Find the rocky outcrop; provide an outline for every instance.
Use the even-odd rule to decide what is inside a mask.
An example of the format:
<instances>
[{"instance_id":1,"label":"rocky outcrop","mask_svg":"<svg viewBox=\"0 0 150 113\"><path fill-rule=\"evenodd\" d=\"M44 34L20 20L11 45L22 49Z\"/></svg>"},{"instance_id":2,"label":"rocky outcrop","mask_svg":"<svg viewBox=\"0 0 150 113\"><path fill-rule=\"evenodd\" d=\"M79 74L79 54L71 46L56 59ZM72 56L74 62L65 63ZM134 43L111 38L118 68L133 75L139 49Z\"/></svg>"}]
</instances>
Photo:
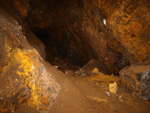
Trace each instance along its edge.
<instances>
[{"instance_id":1,"label":"rocky outcrop","mask_svg":"<svg viewBox=\"0 0 150 113\"><path fill-rule=\"evenodd\" d=\"M132 65L134 66L130 66L125 68L120 71L120 77L122 85L126 87L128 90L133 92L138 95L138 96L144 98L142 99L146 100L150 99L150 65L142 66L138 66Z\"/></svg>"},{"instance_id":2,"label":"rocky outcrop","mask_svg":"<svg viewBox=\"0 0 150 113\"><path fill-rule=\"evenodd\" d=\"M24 104L35 108L39 110L48 110L53 103L58 93L59 87L59 86L55 81L52 75L47 70L45 64L44 66L44 61L37 51L32 47L29 45L25 37L22 32L22 27L16 21L1 10L0 11L0 112L13 112L18 108Z\"/></svg>"},{"instance_id":3,"label":"rocky outcrop","mask_svg":"<svg viewBox=\"0 0 150 113\"><path fill-rule=\"evenodd\" d=\"M149 31L150 27L150 11L149 7L150 3L148 0L138 1L134 0L131 0L127 1L123 1L122 4L118 5L121 6L118 8L107 17L108 27L107 27L112 35L120 44L127 52L123 51L121 51L123 55L127 56L131 64L135 63L148 64L150 63L150 56L149 58L150 50L150 41L149 39L150 35Z\"/></svg>"}]
</instances>

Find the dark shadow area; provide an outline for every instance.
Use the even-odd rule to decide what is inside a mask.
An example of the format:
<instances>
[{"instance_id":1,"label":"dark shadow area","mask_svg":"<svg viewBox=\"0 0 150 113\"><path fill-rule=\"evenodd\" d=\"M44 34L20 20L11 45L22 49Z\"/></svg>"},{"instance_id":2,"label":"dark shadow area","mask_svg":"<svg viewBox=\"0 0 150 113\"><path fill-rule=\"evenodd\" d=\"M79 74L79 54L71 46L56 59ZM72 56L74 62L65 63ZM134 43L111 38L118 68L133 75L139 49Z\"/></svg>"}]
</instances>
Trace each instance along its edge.
<instances>
[{"instance_id":1,"label":"dark shadow area","mask_svg":"<svg viewBox=\"0 0 150 113\"><path fill-rule=\"evenodd\" d=\"M46 47L46 60L52 64L55 65L62 65L62 63L66 64L65 69L67 68L70 69L70 68L72 69L80 67L81 67L85 64L81 61L83 60L70 48L70 39L71 37L69 32L65 32L63 29L56 27L50 27L48 28L42 29L35 32L34 33L44 44ZM63 70L64 67L59 67Z\"/></svg>"}]
</instances>

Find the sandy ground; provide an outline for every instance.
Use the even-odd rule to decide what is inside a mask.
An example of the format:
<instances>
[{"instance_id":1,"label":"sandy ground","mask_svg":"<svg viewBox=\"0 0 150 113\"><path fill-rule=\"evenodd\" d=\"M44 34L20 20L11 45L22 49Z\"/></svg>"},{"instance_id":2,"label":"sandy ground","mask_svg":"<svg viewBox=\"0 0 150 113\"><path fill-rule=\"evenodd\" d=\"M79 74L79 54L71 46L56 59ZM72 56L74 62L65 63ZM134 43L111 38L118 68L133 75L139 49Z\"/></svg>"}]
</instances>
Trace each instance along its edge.
<instances>
[{"instance_id":1,"label":"sandy ground","mask_svg":"<svg viewBox=\"0 0 150 113\"><path fill-rule=\"evenodd\" d=\"M104 88L102 84L98 85L98 81L93 81L89 80L93 77L89 76L83 77L78 76L66 75L64 74L60 71L51 66L47 66L51 74L52 73L55 77L57 82L60 84L61 88L60 92L55 102L50 111L42 113L149 113L150 111L150 102L141 100L139 99L133 99L133 98L130 93L129 93L123 88L119 87L119 90L117 94L111 94L111 96L109 96L105 93L108 89L106 85ZM27 106L23 106L16 111L16 113L39 113L38 111L34 109ZM46 65L50 65L47 62Z\"/></svg>"}]
</instances>

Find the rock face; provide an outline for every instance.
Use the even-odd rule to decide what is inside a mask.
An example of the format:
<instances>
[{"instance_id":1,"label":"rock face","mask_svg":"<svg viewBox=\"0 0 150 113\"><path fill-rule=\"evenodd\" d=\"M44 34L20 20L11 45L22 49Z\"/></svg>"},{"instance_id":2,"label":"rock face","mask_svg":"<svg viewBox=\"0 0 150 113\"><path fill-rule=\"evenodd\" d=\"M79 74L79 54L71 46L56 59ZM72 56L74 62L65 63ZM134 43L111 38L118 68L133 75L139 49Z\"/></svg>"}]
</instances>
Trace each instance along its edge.
<instances>
[{"instance_id":1,"label":"rock face","mask_svg":"<svg viewBox=\"0 0 150 113\"><path fill-rule=\"evenodd\" d=\"M123 85L130 91L134 92L140 96L142 96L144 100L145 98L150 99L150 65L142 66L136 66L132 65L134 66L127 67L121 70L120 72L120 76L122 85Z\"/></svg>"},{"instance_id":2,"label":"rock face","mask_svg":"<svg viewBox=\"0 0 150 113\"><path fill-rule=\"evenodd\" d=\"M18 24L14 19L10 17L4 12L0 10L0 112L13 112L19 107L24 104L35 108L39 110L48 110L54 101L58 93L59 87L59 85L55 82L53 77L45 68L44 62L42 58L36 50L29 45L25 37L22 32L22 27L18 25Z\"/></svg>"},{"instance_id":3,"label":"rock face","mask_svg":"<svg viewBox=\"0 0 150 113\"><path fill-rule=\"evenodd\" d=\"M66 51L67 55L73 53L80 58L85 65L90 59L97 59L104 63L107 67L110 72L113 73L118 74L119 70L128 65L141 63L142 64L146 64L150 63L150 39L149 41L150 33L149 31L150 27L150 1L148 0L139 1L135 0L129 0L125 1L121 0L97 0L93 1L85 0L78 0L74 1L68 0L63 1L61 0L45 0L44 2L40 0L12 0L11 2L14 6L18 12L24 19L28 24L33 31L37 32L41 29L51 30L48 28L56 28L58 32L54 32L54 34L63 34L59 36L64 38L58 38L59 45L64 45L60 47L60 48L64 47L63 51ZM62 37L66 34L69 34L69 42L68 38ZM68 42L67 47L64 44L64 42ZM69 48L70 52L66 49Z\"/></svg>"}]
</instances>

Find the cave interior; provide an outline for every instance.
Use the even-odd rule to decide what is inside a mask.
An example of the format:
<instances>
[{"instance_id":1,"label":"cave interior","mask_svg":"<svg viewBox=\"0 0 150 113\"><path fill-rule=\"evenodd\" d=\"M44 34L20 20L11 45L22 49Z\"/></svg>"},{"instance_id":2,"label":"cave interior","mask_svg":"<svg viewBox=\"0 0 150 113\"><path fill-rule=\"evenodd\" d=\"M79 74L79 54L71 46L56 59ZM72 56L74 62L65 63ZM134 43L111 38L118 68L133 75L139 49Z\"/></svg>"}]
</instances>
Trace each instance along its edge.
<instances>
[{"instance_id":1,"label":"cave interior","mask_svg":"<svg viewBox=\"0 0 150 113\"><path fill-rule=\"evenodd\" d=\"M53 113L57 112L60 113L100 113L129 113L133 112L138 113L149 113L150 97L150 15L150 0L94 0L49 0L1 0L0 3L0 112L9 113L9 112L24 113L30 112L37 113L41 112L44 113L47 111ZM107 109L109 105L111 109Z\"/></svg>"}]
</instances>

